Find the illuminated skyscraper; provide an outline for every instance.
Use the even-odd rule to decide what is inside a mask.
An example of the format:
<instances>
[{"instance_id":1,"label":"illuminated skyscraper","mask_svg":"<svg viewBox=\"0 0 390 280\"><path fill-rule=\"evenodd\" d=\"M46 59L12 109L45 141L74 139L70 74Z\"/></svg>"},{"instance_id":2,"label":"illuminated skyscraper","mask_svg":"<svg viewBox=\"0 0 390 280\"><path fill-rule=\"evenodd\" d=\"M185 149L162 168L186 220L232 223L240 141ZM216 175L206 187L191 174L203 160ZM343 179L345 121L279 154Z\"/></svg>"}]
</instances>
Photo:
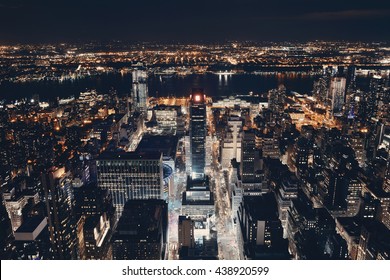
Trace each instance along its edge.
<instances>
[{"instance_id":1,"label":"illuminated skyscraper","mask_svg":"<svg viewBox=\"0 0 390 280\"><path fill-rule=\"evenodd\" d=\"M147 83L148 75L146 71L142 70L134 70L132 73L132 93L133 107L134 111L138 111L141 112L146 113L147 109L148 90Z\"/></svg>"},{"instance_id":2,"label":"illuminated skyscraper","mask_svg":"<svg viewBox=\"0 0 390 280\"><path fill-rule=\"evenodd\" d=\"M46 205L48 226L53 253L56 259L76 259L76 238L77 238L72 206L73 202L66 189L61 183L61 179L65 178L65 168L57 168L53 167L46 172L42 174L42 183Z\"/></svg>"},{"instance_id":3,"label":"illuminated skyscraper","mask_svg":"<svg viewBox=\"0 0 390 280\"><path fill-rule=\"evenodd\" d=\"M331 111L333 116L341 116L343 112L343 108L345 100L346 84L346 78L342 77L333 77L330 84L330 91L331 107Z\"/></svg>"},{"instance_id":4,"label":"illuminated skyscraper","mask_svg":"<svg viewBox=\"0 0 390 280\"><path fill-rule=\"evenodd\" d=\"M200 178L204 178L206 153L205 154L206 138L206 97L202 89L193 89L190 99L190 147L191 153L192 177L193 179Z\"/></svg>"},{"instance_id":5,"label":"illuminated skyscraper","mask_svg":"<svg viewBox=\"0 0 390 280\"><path fill-rule=\"evenodd\" d=\"M370 80L369 86L369 90L367 94L366 100L367 114L367 119L372 117L376 118L381 117L386 117L387 113L388 103L388 79L384 79L379 75L374 75Z\"/></svg>"}]
</instances>

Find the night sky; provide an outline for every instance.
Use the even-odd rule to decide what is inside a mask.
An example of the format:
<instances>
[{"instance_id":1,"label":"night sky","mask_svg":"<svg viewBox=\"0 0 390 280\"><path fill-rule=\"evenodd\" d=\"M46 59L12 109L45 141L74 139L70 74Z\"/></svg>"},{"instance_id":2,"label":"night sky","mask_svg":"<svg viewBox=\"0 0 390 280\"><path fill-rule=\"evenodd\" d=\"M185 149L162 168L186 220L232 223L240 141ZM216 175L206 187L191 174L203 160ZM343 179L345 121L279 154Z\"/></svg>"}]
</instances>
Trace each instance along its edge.
<instances>
[{"instance_id":1,"label":"night sky","mask_svg":"<svg viewBox=\"0 0 390 280\"><path fill-rule=\"evenodd\" d=\"M152 41L211 42L229 40L254 40L258 41L281 40L329 40L390 41L390 0L275 0L271 1L257 0L111 0L104 1L98 0L0 0L0 43L24 42L55 42L101 40Z\"/></svg>"}]
</instances>

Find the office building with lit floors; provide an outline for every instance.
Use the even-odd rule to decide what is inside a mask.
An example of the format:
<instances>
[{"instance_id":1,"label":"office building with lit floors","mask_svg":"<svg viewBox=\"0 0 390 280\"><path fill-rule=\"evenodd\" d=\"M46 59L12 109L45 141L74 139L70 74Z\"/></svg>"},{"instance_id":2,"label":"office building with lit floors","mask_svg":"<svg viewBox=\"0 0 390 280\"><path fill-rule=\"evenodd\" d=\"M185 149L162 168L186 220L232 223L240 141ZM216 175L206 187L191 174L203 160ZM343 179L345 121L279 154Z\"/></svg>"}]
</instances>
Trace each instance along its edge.
<instances>
[{"instance_id":1,"label":"office building with lit floors","mask_svg":"<svg viewBox=\"0 0 390 280\"><path fill-rule=\"evenodd\" d=\"M79 259L110 259L112 258L110 242L108 242L112 232L112 228L115 224L115 209L112 204L112 197L109 191L98 188L95 182L93 182L74 188L75 207L74 210L77 222L78 255Z\"/></svg>"},{"instance_id":2,"label":"office building with lit floors","mask_svg":"<svg viewBox=\"0 0 390 280\"><path fill-rule=\"evenodd\" d=\"M319 192L323 205L335 215L342 215L355 216L359 210L360 200L359 195L362 191L363 183L358 176L358 162L356 161L354 151L348 146L339 145L334 147L333 155L330 158L329 168L323 170L322 174L324 179L319 186Z\"/></svg>"},{"instance_id":3,"label":"office building with lit floors","mask_svg":"<svg viewBox=\"0 0 390 280\"><path fill-rule=\"evenodd\" d=\"M137 69L132 72L132 92L131 96L133 101L132 106L133 111L137 111L146 114L147 110L148 90L147 83L148 77L148 73L144 70Z\"/></svg>"},{"instance_id":4,"label":"office building with lit floors","mask_svg":"<svg viewBox=\"0 0 390 280\"><path fill-rule=\"evenodd\" d=\"M247 182L255 182L255 165L257 161L258 163L259 158L257 154L255 154L259 152L256 150L255 139L255 135L254 131L246 130L243 134L241 156L240 173L242 181Z\"/></svg>"},{"instance_id":5,"label":"office building with lit floors","mask_svg":"<svg viewBox=\"0 0 390 280\"><path fill-rule=\"evenodd\" d=\"M167 245L168 209L167 203L164 200L153 199L149 200L131 200L126 203L121 217L111 240L113 248L113 260L156 260L167 259Z\"/></svg>"},{"instance_id":6,"label":"office building with lit floors","mask_svg":"<svg viewBox=\"0 0 390 280\"><path fill-rule=\"evenodd\" d=\"M78 230L79 252L80 259L91 260L108 260L112 259L112 248L109 239L112 233L112 229L108 218L105 212L101 215L95 215L84 218L81 223L79 222Z\"/></svg>"},{"instance_id":7,"label":"office building with lit floors","mask_svg":"<svg viewBox=\"0 0 390 280\"><path fill-rule=\"evenodd\" d=\"M377 221L371 221L363 224L360 235L357 257L357 260L390 260L390 230L381 223Z\"/></svg>"},{"instance_id":8,"label":"office building with lit floors","mask_svg":"<svg viewBox=\"0 0 390 280\"><path fill-rule=\"evenodd\" d=\"M202 178L204 177L206 162L206 137L207 133L206 124L206 97L202 89L193 89L190 98L190 104L189 108L190 118L190 129L189 133L190 139L191 165L191 177L195 179Z\"/></svg>"},{"instance_id":9,"label":"office building with lit floors","mask_svg":"<svg viewBox=\"0 0 390 280\"><path fill-rule=\"evenodd\" d=\"M345 102L346 84L346 78L344 77L333 77L331 80L330 85L330 89L329 89L331 109L332 116L341 116L343 113L343 107Z\"/></svg>"},{"instance_id":10,"label":"office building with lit floors","mask_svg":"<svg viewBox=\"0 0 390 280\"><path fill-rule=\"evenodd\" d=\"M244 254L247 259L289 259L291 258L288 252L288 241L283 238L283 230L281 222L279 219L277 205L275 197L273 193L269 193L259 196L244 196L242 203L239 208L238 214L243 240Z\"/></svg>"},{"instance_id":11,"label":"office building with lit floors","mask_svg":"<svg viewBox=\"0 0 390 280\"><path fill-rule=\"evenodd\" d=\"M77 258L77 239L75 221L73 209L74 203L71 198L67 189L62 180L66 177L65 168L52 167L47 172L43 173L41 178L46 206L48 226L54 259L63 259L65 260Z\"/></svg>"},{"instance_id":12,"label":"office building with lit floors","mask_svg":"<svg viewBox=\"0 0 390 280\"><path fill-rule=\"evenodd\" d=\"M264 173L263 168L263 161L260 155L260 151L256 148L256 144L255 139L256 139L254 130L244 130L242 139L241 152L240 175L242 183L242 188L246 194L255 195L260 195L263 193L268 192L268 187L265 181Z\"/></svg>"},{"instance_id":13,"label":"office building with lit floors","mask_svg":"<svg viewBox=\"0 0 390 280\"><path fill-rule=\"evenodd\" d=\"M163 199L163 161L162 153L158 152L121 152L117 153L105 153L98 157L96 162L97 170L97 176L98 186L102 189L107 189L111 193L113 201L113 205L116 209L117 221L121 216L125 205L128 200L149 199Z\"/></svg>"},{"instance_id":14,"label":"office building with lit floors","mask_svg":"<svg viewBox=\"0 0 390 280\"><path fill-rule=\"evenodd\" d=\"M336 229L336 225L335 221L326 208L315 208L313 202L303 193L302 189L298 189L298 197L292 201L292 205L288 211L287 216L287 234L289 242L289 252L293 255L293 259L317 260L334 259L348 259L348 244L340 234L345 236L356 234L354 230L348 233L349 229L345 228L342 230ZM352 222L355 227L357 222Z\"/></svg>"}]
</instances>

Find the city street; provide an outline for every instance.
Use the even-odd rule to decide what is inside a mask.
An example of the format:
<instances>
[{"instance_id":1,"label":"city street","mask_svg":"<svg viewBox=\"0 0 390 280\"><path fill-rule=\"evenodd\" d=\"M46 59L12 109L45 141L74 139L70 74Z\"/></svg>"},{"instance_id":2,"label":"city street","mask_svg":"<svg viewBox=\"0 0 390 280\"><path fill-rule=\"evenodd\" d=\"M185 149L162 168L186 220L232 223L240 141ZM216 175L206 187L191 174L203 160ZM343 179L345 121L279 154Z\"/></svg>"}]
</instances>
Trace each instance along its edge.
<instances>
[{"instance_id":1,"label":"city street","mask_svg":"<svg viewBox=\"0 0 390 280\"><path fill-rule=\"evenodd\" d=\"M185 188L186 176L185 172L178 172L174 174L174 181L172 189L172 193L169 194L168 207L168 220L169 224L168 228L169 234L168 232L169 252L169 259L173 260L178 259L178 218L181 212L181 195Z\"/></svg>"},{"instance_id":2,"label":"city street","mask_svg":"<svg viewBox=\"0 0 390 280\"><path fill-rule=\"evenodd\" d=\"M230 202L228 194L228 190L223 177L223 173L220 168L218 160L219 142L215 141L213 144L213 152L212 171L211 178L214 182L215 190L214 188L215 200L216 220L216 224L218 236L218 241L219 259L234 260L240 259L236 236L235 231L232 224L232 214Z\"/></svg>"}]
</instances>

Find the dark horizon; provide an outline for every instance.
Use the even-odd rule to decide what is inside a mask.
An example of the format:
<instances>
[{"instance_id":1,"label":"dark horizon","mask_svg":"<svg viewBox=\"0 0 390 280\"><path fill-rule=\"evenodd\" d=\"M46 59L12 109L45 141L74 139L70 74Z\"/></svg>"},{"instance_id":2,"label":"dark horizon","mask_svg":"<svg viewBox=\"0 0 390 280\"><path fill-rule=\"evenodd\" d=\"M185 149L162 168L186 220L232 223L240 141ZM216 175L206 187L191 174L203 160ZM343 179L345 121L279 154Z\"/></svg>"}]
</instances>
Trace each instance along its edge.
<instances>
[{"instance_id":1,"label":"dark horizon","mask_svg":"<svg viewBox=\"0 0 390 280\"><path fill-rule=\"evenodd\" d=\"M188 42L253 41L311 41L315 40L336 41L390 41L390 35L388 31L390 14L390 2L385 0L361 1L338 1L298 0L293 2L288 0L268 1L240 0L187 1L169 0L165 1L149 0L139 2L118 0L111 1L87 0L79 3L74 0L55 2L40 0L32 2L24 0L0 0L0 24L7 27L0 30L0 43L42 43L65 42L108 41L118 40L123 41L169 41Z\"/></svg>"},{"instance_id":2,"label":"dark horizon","mask_svg":"<svg viewBox=\"0 0 390 280\"><path fill-rule=\"evenodd\" d=\"M241 45L249 44L256 45L280 44L281 46L284 44L293 44L322 43L346 43L355 44L359 43L366 44L373 44L390 45L390 38L387 40L327 40L323 39L303 40L241 40L187 40L129 40L113 39L109 40L107 39L99 40L95 39L85 40L49 40L36 42L30 41L15 41L9 40L0 41L0 45L7 46L34 46L57 45L73 45L77 46L86 45L90 45L97 50L100 47L106 47L110 45L118 48L121 46L133 46L137 45L144 46L148 44L153 45L177 46L178 47L185 45L202 45L207 46L236 44L243 44Z\"/></svg>"}]
</instances>

